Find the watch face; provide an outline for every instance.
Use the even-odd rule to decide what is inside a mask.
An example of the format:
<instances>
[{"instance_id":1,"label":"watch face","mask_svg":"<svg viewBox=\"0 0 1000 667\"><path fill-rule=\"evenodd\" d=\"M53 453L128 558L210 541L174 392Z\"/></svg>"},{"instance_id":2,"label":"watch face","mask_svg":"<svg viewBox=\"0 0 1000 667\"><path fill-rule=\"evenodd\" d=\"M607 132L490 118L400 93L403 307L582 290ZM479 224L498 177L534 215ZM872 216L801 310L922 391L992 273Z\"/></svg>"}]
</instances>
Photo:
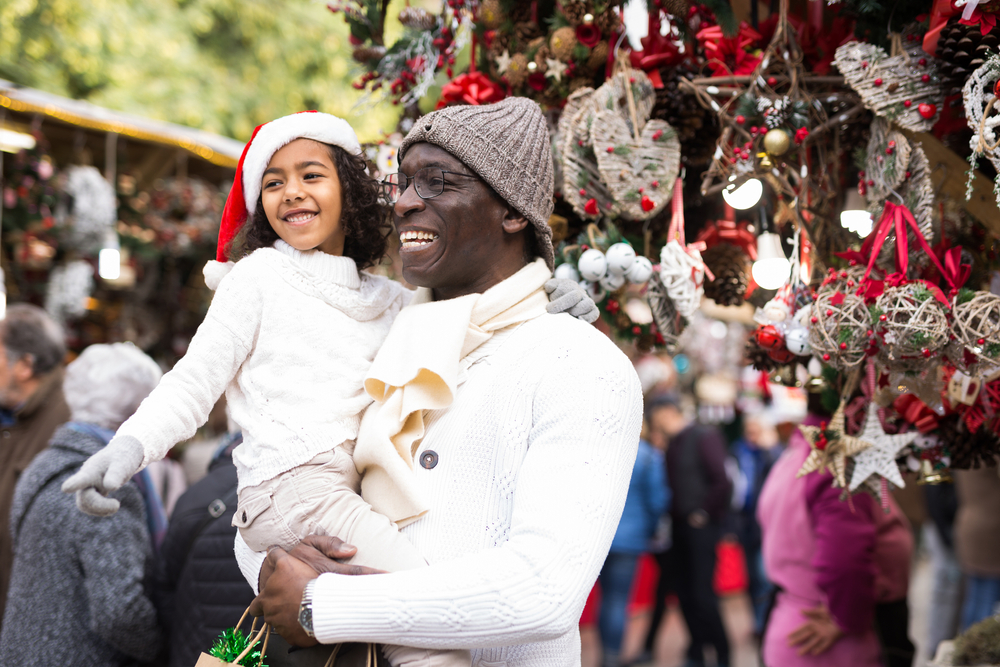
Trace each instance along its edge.
<instances>
[{"instance_id":1,"label":"watch face","mask_svg":"<svg viewBox=\"0 0 1000 667\"><path fill-rule=\"evenodd\" d=\"M311 636L313 631L313 626L312 611L310 607L301 607L299 613L299 622L303 629Z\"/></svg>"}]
</instances>

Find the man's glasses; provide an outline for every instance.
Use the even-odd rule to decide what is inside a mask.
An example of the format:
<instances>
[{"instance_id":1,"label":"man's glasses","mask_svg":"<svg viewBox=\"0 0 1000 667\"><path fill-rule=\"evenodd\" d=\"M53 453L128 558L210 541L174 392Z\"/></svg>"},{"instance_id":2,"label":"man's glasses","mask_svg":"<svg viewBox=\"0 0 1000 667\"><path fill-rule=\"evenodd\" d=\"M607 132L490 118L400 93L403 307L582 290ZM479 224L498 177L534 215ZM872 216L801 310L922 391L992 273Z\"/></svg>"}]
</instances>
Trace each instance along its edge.
<instances>
[{"instance_id":1,"label":"man's glasses","mask_svg":"<svg viewBox=\"0 0 1000 667\"><path fill-rule=\"evenodd\" d=\"M448 174L474 178L479 178L471 174L443 170L438 167L426 167L419 170L412 176L408 176L400 172L389 175L383 181L384 194L389 203L395 204L412 183L418 196L425 200L430 199L442 194L445 183L444 175Z\"/></svg>"}]
</instances>

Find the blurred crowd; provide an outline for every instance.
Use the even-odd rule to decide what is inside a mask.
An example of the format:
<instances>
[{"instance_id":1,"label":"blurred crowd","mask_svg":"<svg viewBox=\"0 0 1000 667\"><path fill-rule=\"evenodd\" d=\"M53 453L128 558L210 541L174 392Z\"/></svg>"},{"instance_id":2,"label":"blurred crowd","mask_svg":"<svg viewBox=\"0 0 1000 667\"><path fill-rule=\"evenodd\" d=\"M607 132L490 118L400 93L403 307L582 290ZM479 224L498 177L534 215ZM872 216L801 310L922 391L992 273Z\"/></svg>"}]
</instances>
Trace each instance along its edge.
<instances>
[{"instance_id":1,"label":"blurred crowd","mask_svg":"<svg viewBox=\"0 0 1000 667\"><path fill-rule=\"evenodd\" d=\"M584 617L596 621L606 667L653 663L663 621L676 603L688 629L687 665L732 665L730 641L720 610L720 596L746 595L751 605L761 664L772 666L867 665L903 666L915 663L910 633L910 572L917 543L929 558L932 575L928 649L999 610L1000 585L1000 479L995 468L954 472L955 485L925 486L882 505L864 493L845 501L826 474L797 476L810 447L796 427L828 418L807 393L751 379L753 400L743 402L733 423L707 424L695 398L679 390L677 368L669 357L647 356L635 361L645 396L645 424L622 518ZM73 496L60 492L61 482L104 445L161 378L159 366L131 344L94 345L65 366L66 351L59 327L41 309L19 303L9 307L0 331L0 665L194 665L222 631L234 625L254 596L238 570L233 551L237 479L231 453L242 439L235 423L219 427L220 437L188 448L186 468L169 460L150 466L113 495L122 508L110 518L95 518L77 510ZM625 651L624 637L638 613L648 619L645 640Z\"/></svg>"}]
</instances>

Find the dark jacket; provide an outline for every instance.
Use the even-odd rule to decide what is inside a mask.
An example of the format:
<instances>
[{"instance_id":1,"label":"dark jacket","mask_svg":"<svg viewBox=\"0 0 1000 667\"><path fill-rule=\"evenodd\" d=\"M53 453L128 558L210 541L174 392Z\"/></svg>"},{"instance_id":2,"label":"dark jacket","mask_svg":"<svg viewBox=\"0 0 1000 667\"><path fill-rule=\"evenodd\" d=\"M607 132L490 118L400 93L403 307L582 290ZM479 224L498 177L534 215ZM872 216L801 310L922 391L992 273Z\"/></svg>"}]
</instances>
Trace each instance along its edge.
<instances>
[{"instance_id":1,"label":"dark jacket","mask_svg":"<svg viewBox=\"0 0 1000 667\"><path fill-rule=\"evenodd\" d=\"M120 500L121 508L111 517L91 517L78 510L73 496L59 490L64 480L105 445L102 441L64 426L56 432L49 447L35 458L17 484L11 516L14 558L5 623L0 634L0 664L38 667L80 665L91 667L115 667L153 660L160 650L160 635L153 606L143 584L152 565L152 547L146 523L144 501L137 487L131 481L111 496Z\"/></svg>"},{"instance_id":2,"label":"dark jacket","mask_svg":"<svg viewBox=\"0 0 1000 667\"><path fill-rule=\"evenodd\" d=\"M237 564L234 553L234 542L237 528L230 524L236 507L237 472L230 456L222 456L214 462L207 476L188 489L177 501L157 561L154 596L158 613L166 635L170 667L190 667L196 663L201 652L207 652L222 631L235 625L254 597Z\"/></svg>"},{"instance_id":3,"label":"dark jacket","mask_svg":"<svg viewBox=\"0 0 1000 667\"><path fill-rule=\"evenodd\" d=\"M732 486L725 469L726 447L721 433L715 428L693 423L671 439L666 452L667 475L673 495L671 514L678 520L685 520L695 510L704 510L713 522L719 522L724 518L729 505Z\"/></svg>"},{"instance_id":4,"label":"dark jacket","mask_svg":"<svg viewBox=\"0 0 1000 667\"><path fill-rule=\"evenodd\" d=\"M42 380L38 389L14 415L15 424L0 427L0 627L2 627L4 610L13 561L9 523L13 493L19 477L32 461L48 444L57 427L70 419L70 413L62 392L63 372L61 368L52 372Z\"/></svg>"}]
</instances>

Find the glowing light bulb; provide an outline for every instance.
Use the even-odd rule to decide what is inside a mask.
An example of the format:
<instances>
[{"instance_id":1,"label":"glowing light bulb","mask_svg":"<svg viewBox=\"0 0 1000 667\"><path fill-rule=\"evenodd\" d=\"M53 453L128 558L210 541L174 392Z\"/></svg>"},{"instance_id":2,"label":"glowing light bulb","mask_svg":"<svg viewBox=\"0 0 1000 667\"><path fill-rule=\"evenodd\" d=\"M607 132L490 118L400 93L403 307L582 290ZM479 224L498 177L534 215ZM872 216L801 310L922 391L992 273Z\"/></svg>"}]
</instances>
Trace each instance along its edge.
<instances>
[{"instance_id":1,"label":"glowing light bulb","mask_svg":"<svg viewBox=\"0 0 1000 667\"><path fill-rule=\"evenodd\" d=\"M771 290L780 288L789 279L791 266L782 249L780 235L763 231L758 237L757 246L757 253L758 259L754 263L751 270L753 279L761 288Z\"/></svg>"},{"instance_id":2,"label":"glowing light bulb","mask_svg":"<svg viewBox=\"0 0 1000 667\"><path fill-rule=\"evenodd\" d=\"M99 253L98 270L101 278L107 280L115 280L119 278L121 273L120 252L118 248L102 248Z\"/></svg>"},{"instance_id":3,"label":"glowing light bulb","mask_svg":"<svg viewBox=\"0 0 1000 667\"><path fill-rule=\"evenodd\" d=\"M759 202L763 192L763 187L761 181L757 179L750 179L742 183L738 188L731 185L722 191L722 195L727 204L735 209L744 210L751 208Z\"/></svg>"}]
</instances>

